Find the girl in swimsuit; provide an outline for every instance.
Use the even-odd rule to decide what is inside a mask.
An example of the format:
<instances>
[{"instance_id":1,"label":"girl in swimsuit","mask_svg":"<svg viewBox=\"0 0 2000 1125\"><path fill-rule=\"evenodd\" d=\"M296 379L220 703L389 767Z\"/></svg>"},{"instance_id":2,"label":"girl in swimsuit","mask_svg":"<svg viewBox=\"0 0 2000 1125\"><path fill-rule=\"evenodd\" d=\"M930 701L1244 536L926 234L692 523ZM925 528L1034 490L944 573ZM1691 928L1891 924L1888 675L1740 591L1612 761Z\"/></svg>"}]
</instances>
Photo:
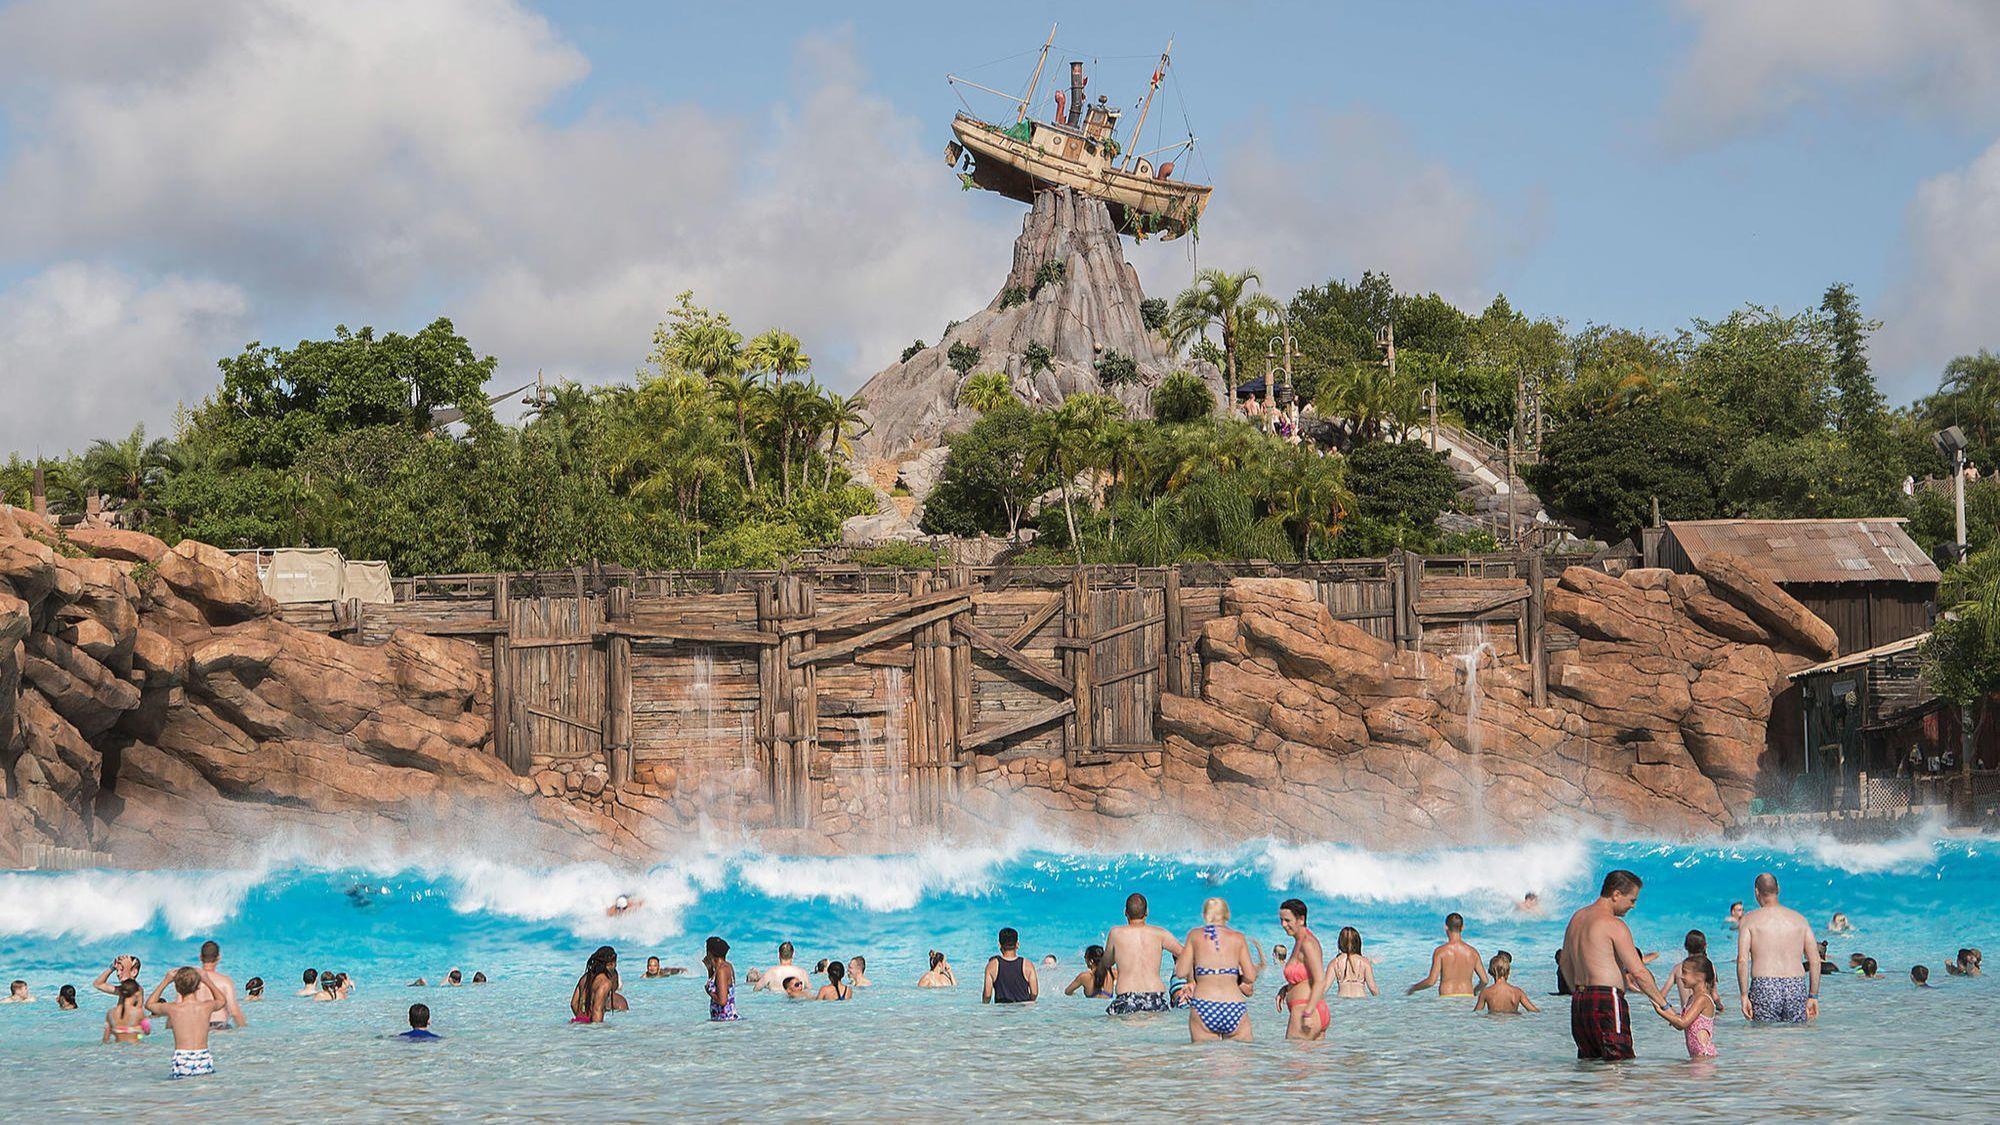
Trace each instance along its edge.
<instances>
[{"instance_id":1,"label":"girl in swimsuit","mask_svg":"<svg viewBox=\"0 0 2000 1125\"><path fill-rule=\"evenodd\" d=\"M823 1001L827 1000L842 1001L852 999L853 987L843 983L846 973L846 966L838 960L830 960L826 971L830 982L819 989L816 999Z\"/></svg>"},{"instance_id":2,"label":"girl in swimsuit","mask_svg":"<svg viewBox=\"0 0 2000 1125\"><path fill-rule=\"evenodd\" d=\"M136 979L119 981L116 992L117 1001L106 1017L106 1027L102 1042L132 1045L138 1044L147 1032L142 990Z\"/></svg>"},{"instance_id":3,"label":"girl in swimsuit","mask_svg":"<svg viewBox=\"0 0 2000 1125\"><path fill-rule=\"evenodd\" d=\"M1081 988L1087 998L1112 998L1116 992L1116 968L1108 970L1103 987L1096 987L1095 977L1104 954L1104 946L1092 945L1085 948L1083 952L1085 967L1064 990L1064 995L1073 995Z\"/></svg>"},{"instance_id":4,"label":"girl in swimsuit","mask_svg":"<svg viewBox=\"0 0 2000 1125\"><path fill-rule=\"evenodd\" d=\"M1717 1008L1715 992L1716 984L1713 964L1705 955L1693 954L1682 965L1683 1008L1677 1014L1656 1001L1655 1008L1659 1015L1671 1025L1684 1032L1686 1049L1690 1058L1714 1058L1717 1054L1713 1036L1714 1018Z\"/></svg>"},{"instance_id":5,"label":"girl in swimsuit","mask_svg":"<svg viewBox=\"0 0 2000 1125\"><path fill-rule=\"evenodd\" d=\"M734 990L735 974L733 966L727 959L729 944L717 935L707 938L704 962L709 975L704 987L708 997L710 1020L714 1022L736 1021L739 1017L734 1005Z\"/></svg>"},{"instance_id":6,"label":"girl in swimsuit","mask_svg":"<svg viewBox=\"0 0 2000 1125\"><path fill-rule=\"evenodd\" d=\"M574 987L571 1001L572 1023L603 1023L606 1012L612 1010L611 1000L616 991L617 982L615 973L616 953L612 946L601 946L589 957L585 971Z\"/></svg>"},{"instance_id":7,"label":"girl in swimsuit","mask_svg":"<svg viewBox=\"0 0 2000 1125\"><path fill-rule=\"evenodd\" d=\"M1209 898L1203 905L1204 924L1190 931L1175 962L1176 975L1191 979L1189 1028L1192 1042L1224 1039L1248 1040L1252 1039L1246 998L1250 995L1257 971L1244 936L1227 925L1230 915L1228 904L1222 898Z\"/></svg>"},{"instance_id":8,"label":"girl in swimsuit","mask_svg":"<svg viewBox=\"0 0 2000 1125\"><path fill-rule=\"evenodd\" d=\"M1363 998L1380 995L1374 979L1374 966L1372 960L1362 954L1362 938L1355 927L1347 926L1340 930L1337 940L1339 952L1327 967L1328 974L1335 984L1339 998Z\"/></svg>"},{"instance_id":9,"label":"girl in swimsuit","mask_svg":"<svg viewBox=\"0 0 2000 1125\"><path fill-rule=\"evenodd\" d=\"M932 950L929 954L930 969L918 980L918 986L926 988L956 987L955 975L944 954L940 951Z\"/></svg>"}]
</instances>

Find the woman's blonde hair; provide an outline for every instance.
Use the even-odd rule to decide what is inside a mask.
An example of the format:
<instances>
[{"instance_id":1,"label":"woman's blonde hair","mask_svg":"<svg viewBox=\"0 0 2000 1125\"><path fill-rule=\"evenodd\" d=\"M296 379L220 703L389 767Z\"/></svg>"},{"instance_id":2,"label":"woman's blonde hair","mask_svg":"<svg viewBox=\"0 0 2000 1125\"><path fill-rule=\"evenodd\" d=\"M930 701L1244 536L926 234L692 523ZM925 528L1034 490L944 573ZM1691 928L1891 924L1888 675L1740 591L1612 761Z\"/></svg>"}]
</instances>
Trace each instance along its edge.
<instances>
[{"instance_id":1,"label":"woman's blonde hair","mask_svg":"<svg viewBox=\"0 0 2000 1125\"><path fill-rule=\"evenodd\" d=\"M1202 909L1202 916L1205 923L1227 923L1230 918L1230 909L1225 899L1218 897L1211 897L1204 901Z\"/></svg>"}]
</instances>

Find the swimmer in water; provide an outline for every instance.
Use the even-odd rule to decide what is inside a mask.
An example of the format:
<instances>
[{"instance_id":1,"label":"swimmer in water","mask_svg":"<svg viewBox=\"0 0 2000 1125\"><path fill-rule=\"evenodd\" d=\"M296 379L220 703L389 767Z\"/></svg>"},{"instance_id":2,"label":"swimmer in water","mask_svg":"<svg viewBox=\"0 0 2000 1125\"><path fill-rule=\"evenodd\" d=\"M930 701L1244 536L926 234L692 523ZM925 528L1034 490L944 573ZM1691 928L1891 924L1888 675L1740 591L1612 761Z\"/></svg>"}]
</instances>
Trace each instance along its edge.
<instances>
[{"instance_id":1,"label":"swimmer in water","mask_svg":"<svg viewBox=\"0 0 2000 1125\"><path fill-rule=\"evenodd\" d=\"M1927 966L1921 965L1911 967L1910 976L1913 986L1920 988L1926 988L1930 987L1928 983L1929 973Z\"/></svg>"},{"instance_id":2,"label":"swimmer in water","mask_svg":"<svg viewBox=\"0 0 2000 1125\"><path fill-rule=\"evenodd\" d=\"M922 975L917 983L918 987L928 988L955 987L957 983L953 969L948 963L945 955L941 951L931 950L928 955L929 969Z\"/></svg>"},{"instance_id":3,"label":"swimmer in water","mask_svg":"<svg viewBox=\"0 0 2000 1125\"><path fill-rule=\"evenodd\" d=\"M476 971L473 976L471 983L476 985L489 983L488 979L483 972Z\"/></svg>"},{"instance_id":4,"label":"swimmer in water","mask_svg":"<svg viewBox=\"0 0 2000 1125\"><path fill-rule=\"evenodd\" d=\"M1335 988L1335 994L1342 999L1379 997L1380 993L1375 980L1374 962L1362 953L1362 937L1354 926L1344 926L1337 936L1338 953L1327 966L1327 973Z\"/></svg>"},{"instance_id":5,"label":"swimmer in water","mask_svg":"<svg viewBox=\"0 0 2000 1125\"><path fill-rule=\"evenodd\" d=\"M0 1003L22 1003L33 1002L34 998L30 992L27 982L23 980L15 980L10 983L8 995L4 998L0 998Z\"/></svg>"},{"instance_id":6,"label":"swimmer in water","mask_svg":"<svg viewBox=\"0 0 2000 1125\"><path fill-rule=\"evenodd\" d=\"M1836 912L1832 915L1827 932L1831 934L1845 934L1857 932L1846 914L1842 912Z\"/></svg>"},{"instance_id":7,"label":"swimmer in water","mask_svg":"<svg viewBox=\"0 0 2000 1125\"><path fill-rule=\"evenodd\" d=\"M643 906L643 900L621 894L615 898L612 904L606 911L607 916L619 916Z\"/></svg>"},{"instance_id":8,"label":"swimmer in water","mask_svg":"<svg viewBox=\"0 0 2000 1125\"><path fill-rule=\"evenodd\" d=\"M777 964L760 972L753 968L749 982L755 990L781 991L786 981L793 978L804 979L806 973L793 963L796 948L790 940L780 942L777 948ZM822 961L816 972L824 970L826 962Z\"/></svg>"},{"instance_id":9,"label":"swimmer in water","mask_svg":"<svg viewBox=\"0 0 2000 1125\"><path fill-rule=\"evenodd\" d=\"M462 986L463 982L461 971L457 967L448 972L445 984L448 987L457 987Z\"/></svg>"},{"instance_id":10,"label":"swimmer in water","mask_svg":"<svg viewBox=\"0 0 2000 1125\"><path fill-rule=\"evenodd\" d=\"M1285 984L1281 999L1288 1014L1286 1037L1290 1039L1315 1040L1324 1038L1330 1026L1330 1012L1325 996L1328 983L1322 946L1307 924L1307 906L1301 899L1287 899L1279 908L1279 921L1294 943L1291 957L1283 966Z\"/></svg>"},{"instance_id":11,"label":"swimmer in water","mask_svg":"<svg viewBox=\"0 0 2000 1125\"><path fill-rule=\"evenodd\" d=\"M865 975L865 958L858 955L849 959L847 966L847 977L850 987L868 987L873 984Z\"/></svg>"},{"instance_id":12,"label":"swimmer in water","mask_svg":"<svg viewBox=\"0 0 2000 1125\"><path fill-rule=\"evenodd\" d=\"M147 1018L143 990L136 980L123 980L117 984L115 994L117 999L112 1008L107 1011L102 1043L109 1044L136 1045L149 1033L151 1024Z\"/></svg>"},{"instance_id":13,"label":"swimmer in water","mask_svg":"<svg viewBox=\"0 0 2000 1125\"><path fill-rule=\"evenodd\" d=\"M1684 1032L1686 1049L1690 1058L1713 1058L1717 1054L1713 1033L1715 1017L1719 1010L1716 993L1716 977L1712 962L1703 954L1689 954L1680 971L1684 988L1681 1010L1677 1013L1670 1010L1657 998L1653 1001L1656 1012L1672 1026Z\"/></svg>"},{"instance_id":14,"label":"swimmer in water","mask_svg":"<svg viewBox=\"0 0 2000 1125\"><path fill-rule=\"evenodd\" d=\"M425 978L419 977L410 982L407 987L415 988L428 987L428 983Z\"/></svg>"},{"instance_id":15,"label":"swimmer in water","mask_svg":"<svg viewBox=\"0 0 2000 1125\"><path fill-rule=\"evenodd\" d=\"M400 1039L414 1041L439 1040L443 1038L429 1030L431 1012L427 1005L419 1003L409 1006L408 1015L409 1030L396 1036Z\"/></svg>"},{"instance_id":16,"label":"swimmer in water","mask_svg":"<svg viewBox=\"0 0 2000 1125\"><path fill-rule=\"evenodd\" d=\"M1733 928L1738 927L1745 913L1744 904L1741 900L1731 903L1727 917L1727 923Z\"/></svg>"},{"instance_id":17,"label":"swimmer in water","mask_svg":"<svg viewBox=\"0 0 2000 1125\"><path fill-rule=\"evenodd\" d=\"M1543 913L1543 907L1538 894L1534 892L1527 892L1516 908L1517 912L1530 915L1539 915Z\"/></svg>"},{"instance_id":18,"label":"swimmer in water","mask_svg":"<svg viewBox=\"0 0 2000 1125\"><path fill-rule=\"evenodd\" d=\"M1227 902L1216 896L1205 901L1201 912L1205 923L1189 931L1175 960L1175 974L1191 980L1189 1027L1191 1042L1201 1042L1222 1039L1250 1040L1252 1036L1247 1004L1257 973L1245 935L1228 926L1230 914Z\"/></svg>"},{"instance_id":19,"label":"swimmer in water","mask_svg":"<svg viewBox=\"0 0 2000 1125\"><path fill-rule=\"evenodd\" d=\"M265 983L261 977L252 977L245 983L245 1002L261 1001L264 997Z\"/></svg>"},{"instance_id":20,"label":"swimmer in water","mask_svg":"<svg viewBox=\"0 0 2000 1125\"><path fill-rule=\"evenodd\" d=\"M68 1011L77 1009L76 993L73 985L64 984L59 989L56 1002L58 1010Z\"/></svg>"},{"instance_id":21,"label":"swimmer in water","mask_svg":"<svg viewBox=\"0 0 2000 1125\"><path fill-rule=\"evenodd\" d=\"M1093 983L1104 954L1104 947L1100 945L1090 945L1083 950L1084 967L1064 989L1064 995L1075 995L1081 988L1086 998L1112 998L1116 993L1116 970L1107 970L1101 992Z\"/></svg>"},{"instance_id":22,"label":"swimmer in water","mask_svg":"<svg viewBox=\"0 0 2000 1125\"><path fill-rule=\"evenodd\" d=\"M1537 1014L1540 1010L1524 992L1510 981L1512 959L1511 954L1503 950L1493 956L1487 965L1493 982L1481 992L1473 1007L1475 1012L1484 1011L1495 1014L1517 1014L1523 1011Z\"/></svg>"},{"instance_id":23,"label":"swimmer in water","mask_svg":"<svg viewBox=\"0 0 2000 1125\"><path fill-rule=\"evenodd\" d=\"M223 1011L225 1003L219 990L209 986L200 971L192 967L182 967L162 979L149 998L146 1006L149 1013L166 1018L173 1035L174 1048L170 1071L175 1079L215 1074L214 1059L208 1047L215 1015ZM175 1001L164 1001L162 994L171 983L178 997Z\"/></svg>"},{"instance_id":24,"label":"swimmer in water","mask_svg":"<svg viewBox=\"0 0 2000 1125\"><path fill-rule=\"evenodd\" d=\"M318 982L320 974L318 970L313 968L309 968L303 971L303 987L294 994L298 997L317 998L321 990Z\"/></svg>"},{"instance_id":25,"label":"swimmer in water","mask_svg":"<svg viewBox=\"0 0 2000 1125\"><path fill-rule=\"evenodd\" d=\"M847 973L846 966L837 960L831 960L826 971L830 982L819 989L816 999L823 1001L843 1001L851 999L853 994L853 985L843 983Z\"/></svg>"},{"instance_id":26,"label":"swimmer in water","mask_svg":"<svg viewBox=\"0 0 2000 1125\"><path fill-rule=\"evenodd\" d=\"M602 1023L607 1012L614 1010L611 1001L617 990L615 949L609 945L600 947L587 958L586 968L573 989L571 1005L573 1023L589 1024Z\"/></svg>"},{"instance_id":27,"label":"swimmer in water","mask_svg":"<svg viewBox=\"0 0 2000 1125\"><path fill-rule=\"evenodd\" d=\"M704 963L708 977L704 987L709 1003L709 1017L712 1023L735 1021L740 1018L735 1005L735 969L727 958L729 944L719 936L710 936L706 941Z\"/></svg>"},{"instance_id":28,"label":"swimmer in water","mask_svg":"<svg viewBox=\"0 0 2000 1125\"><path fill-rule=\"evenodd\" d=\"M140 959L130 955L119 955L111 964L92 984L97 991L114 996L120 995L119 985L126 981L136 981L141 967ZM143 1006L144 988L141 984L140 991ZM111 979L115 974L117 981Z\"/></svg>"},{"instance_id":29,"label":"swimmer in water","mask_svg":"<svg viewBox=\"0 0 2000 1125\"><path fill-rule=\"evenodd\" d=\"M1474 998L1479 990L1488 983L1487 972L1476 949L1463 939L1464 920L1461 914L1453 911L1444 918L1446 941L1434 949L1430 970L1425 978L1408 988L1406 994L1413 994L1436 985L1441 998Z\"/></svg>"},{"instance_id":30,"label":"swimmer in water","mask_svg":"<svg viewBox=\"0 0 2000 1125\"><path fill-rule=\"evenodd\" d=\"M813 999L808 994L806 983L803 977L794 976L786 978L783 987L783 993L788 999L797 1000Z\"/></svg>"}]
</instances>

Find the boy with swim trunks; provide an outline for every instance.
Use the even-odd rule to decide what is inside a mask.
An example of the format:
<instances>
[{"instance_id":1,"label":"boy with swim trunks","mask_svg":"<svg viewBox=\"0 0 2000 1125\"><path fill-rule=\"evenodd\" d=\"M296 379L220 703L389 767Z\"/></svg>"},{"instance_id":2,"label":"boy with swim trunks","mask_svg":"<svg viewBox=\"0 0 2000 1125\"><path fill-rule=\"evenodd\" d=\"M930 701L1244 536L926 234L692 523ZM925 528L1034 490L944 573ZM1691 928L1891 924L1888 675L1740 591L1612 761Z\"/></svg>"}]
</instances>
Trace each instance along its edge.
<instances>
[{"instance_id":1,"label":"boy with swim trunks","mask_svg":"<svg viewBox=\"0 0 2000 1125\"><path fill-rule=\"evenodd\" d=\"M204 981L198 970L185 965L162 979L149 998L146 1007L148 1011L167 1020L174 1037L172 1077L181 1078L211 1075L215 1073L214 1061L209 1048L210 1018L225 1006L215 989L201 995ZM180 998L172 1003L161 997L170 982Z\"/></svg>"}]
</instances>

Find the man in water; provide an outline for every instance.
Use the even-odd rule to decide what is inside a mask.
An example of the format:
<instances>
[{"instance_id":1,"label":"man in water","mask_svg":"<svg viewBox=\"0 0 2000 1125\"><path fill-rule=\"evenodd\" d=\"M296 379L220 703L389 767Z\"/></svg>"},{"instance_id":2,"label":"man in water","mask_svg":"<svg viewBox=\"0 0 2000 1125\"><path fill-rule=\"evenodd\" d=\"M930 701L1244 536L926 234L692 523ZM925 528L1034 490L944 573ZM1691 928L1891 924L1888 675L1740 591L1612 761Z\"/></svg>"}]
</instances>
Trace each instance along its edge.
<instances>
[{"instance_id":1,"label":"man in water","mask_svg":"<svg viewBox=\"0 0 2000 1125\"><path fill-rule=\"evenodd\" d=\"M1732 928L1738 928L1745 914L1744 904L1740 900L1731 904L1727 917L1727 923Z\"/></svg>"},{"instance_id":2,"label":"man in water","mask_svg":"<svg viewBox=\"0 0 2000 1125\"><path fill-rule=\"evenodd\" d=\"M1168 1011L1171 1007L1160 969L1163 952L1179 956L1183 944L1167 930L1148 922L1149 903L1143 894L1133 893L1128 896L1124 909L1126 922L1108 930L1093 991L1115 971L1118 990L1106 1010L1113 1015Z\"/></svg>"},{"instance_id":3,"label":"man in water","mask_svg":"<svg viewBox=\"0 0 2000 1125\"><path fill-rule=\"evenodd\" d=\"M858 955L850 958L847 967L847 984L851 987L867 987L872 986L872 981L867 978L865 974L866 966L865 957Z\"/></svg>"},{"instance_id":4,"label":"man in water","mask_svg":"<svg viewBox=\"0 0 2000 1125\"><path fill-rule=\"evenodd\" d=\"M1406 994L1411 994L1436 985L1441 998L1473 998L1488 982L1486 968L1477 950L1463 939L1464 920L1461 914L1453 911L1444 918L1446 941L1434 949L1429 973L1425 978L1409 987Z\"/></svg>"},{"instance_id":5,"label":"man in water","mask_svg":"<svg viewBox=\"0 0 2000 1125\"><path fill-rule=\"evenodd\" d=\"M1738 927L1737 971L1740 1006L1745 1018L1761 1022L1804 1023L1818 1015L1818 996L1822 959L1810 925L1802 915L1779 903L1779 884L1774 874L1758 874L1753 887L1758 908L1744 915Z\"/></svg>"},{"instance_id":6,"label":"man in water","mask_svg":"<svg viewBox=\"0 0 2000 1125\"><path fill-rule=\"evenodd\" d=\"M1567 927L1558 967L1572 988L1571 1029L1579 1059L1622 1060L1634 1058L1629 1009L1625 996L1626 987L1636 987L1656 1004L1665 1004L1623 918L1635 905L1643 883L1636 874L1622 869L1609 872L1601 885L1600 898L1574 913Z\"/></svg>"},{"instance_id":7,"label":"man in water","mask_svg":"<svg viewBox=\"0 0 2000 1125\"><path fill-rule=\"evenodd\" d=\"M397 1038L414 1041L437 1040L443 1038L429 1030L431 1012L427 1005L419 1003L409 1006L408 1019L410 1030L400 1034Z\"/></svg>"},{"instance_id":8,"label":"man in water","mask_svg":"<svg viewBox=\"0 0 2000 1125\"><path fill-rule=\"evenodd\" d=\"M318 969L309 968L303 971L303 987L294 994L300 997L317 997L322 990L318 982L320 975Z\"/></svg>"},{"instance_id":9,"label":"man in water","mask_svg":"<svg viewBox=\"0 0 2000 1125\"><path fill-rule=\"evenodd\" d=\"M783 941L778 947L778 964L762 972L756 981L753 990L782 991L787 980L796 977L803 982L807 979L805 972L793 963L795 948L791 941Z\"/></svg>"},{"instance_id":10,"label":"man in water","mask_svg":"<svg viewBox=\"0 0 2000 1125\"><path fill-rule=\"evenodd\" d=\"M611 906L607 908L606 913L608 917L619 916L643 906L643 901L623 894L616 896Z\"/></svg>"},{"instance_id":11,"label":"man in water","mask_svg":"<svg viewBox=\"0 0 2000 1125\"><path fill-rule=\"evenodd\" d=\"M1038 983L1034 965L1018 955L1018 932L1010 926L998 931L997 939L999 954L990 959L985 971L982 998L982 1003L1033 1003L1038 997Z\"/></svg>"},{"instance_id":12,"label":"man in water","mask_svg":"<svg viewBox=\"0 0 2000 1125\"><path fill-rule=\"evenodd\" d=\"M219 971L220 946L214 940L204 941L199 952L202 999L215 999L217 1005L210 1016L212 1025L219 1029L232 1026L239 1028L247 1026L247 1020L237 1000L234 980Z\"/></svg>"},{"instance_id":13,"label":"man in water","mask_svg":"<svg viewBox=\"0 0 2000 1125\"><path fill-rule=\"evenodd\" d=\"M10 983L8 995L4 998L0 998L0 1003L20 1003L33 1002L34 998L30 992L27 982L23 980L15 980Z\"/></svg>"}]
</instances>

